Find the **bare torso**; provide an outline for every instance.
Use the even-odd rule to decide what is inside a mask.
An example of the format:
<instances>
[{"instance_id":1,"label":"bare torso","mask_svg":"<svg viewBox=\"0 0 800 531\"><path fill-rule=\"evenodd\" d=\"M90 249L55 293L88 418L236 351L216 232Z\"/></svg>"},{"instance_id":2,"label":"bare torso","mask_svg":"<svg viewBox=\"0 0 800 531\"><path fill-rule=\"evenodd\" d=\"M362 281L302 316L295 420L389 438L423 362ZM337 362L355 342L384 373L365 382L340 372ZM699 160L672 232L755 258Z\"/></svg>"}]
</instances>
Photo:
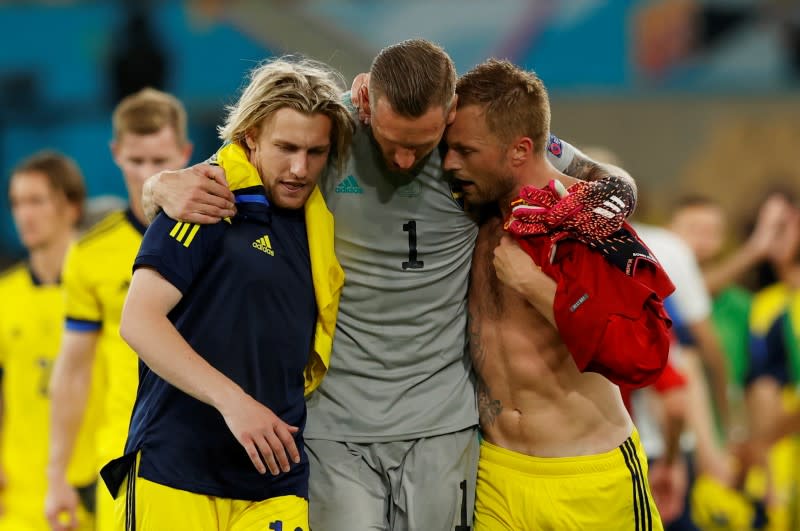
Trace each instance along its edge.
<instances>
[{"instance_id":1,"label":"bare torso","mask_svg":"<svg viewBox=\"0 0 800 531\"><path fill-rule=\"evenodd\" d=\"M478 378L478 399L482 432L487 441L510 450L538 457L556 457L588 455L609 451L621 444L631 433L633 424L623 404L618 388L601 375L594 373L580 373L554 327L518 293L498 280L493 265L493 252L504 232L501 219L491 219L480 228L473 259L469 297L471 355Z\"/></svg>"}]
</instances>

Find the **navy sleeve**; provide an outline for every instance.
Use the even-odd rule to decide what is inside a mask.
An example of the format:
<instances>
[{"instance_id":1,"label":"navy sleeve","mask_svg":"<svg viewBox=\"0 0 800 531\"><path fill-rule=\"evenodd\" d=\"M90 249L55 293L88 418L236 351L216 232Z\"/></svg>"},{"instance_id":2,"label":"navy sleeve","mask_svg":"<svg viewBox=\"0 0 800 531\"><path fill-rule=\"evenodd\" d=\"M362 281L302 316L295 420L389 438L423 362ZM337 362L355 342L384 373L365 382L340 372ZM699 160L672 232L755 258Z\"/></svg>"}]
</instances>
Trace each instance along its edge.
<instances>
[{"instance_id":1,"label":"navy sleeve","mask_svg":"<svg viewBox=\"0 0 800 531\"><path fill-rule=\"evenodd\" d=\"M201 225L175 221L162 212L156 218L146 231L140 249L133 266L134 271L141 267L152 267L184 295L207 262L215 255L228 224L223 222L211 225Z\"/></svg>"},{"instance_id":2,"label":"navy sleeve","mask_svg":"<svg viewBox=\"0 0 800 531\"><path fill-rule=\"evenodd\" d=\"M776 380L782 386L790 382L790 375L788 353L784 341L783 327L786 326L786 313L774 321L765 335L751 334L750 341L750 366L744 385L749 386L757 379L761 377L770 377Z\"/></svg>"}]
</instances>

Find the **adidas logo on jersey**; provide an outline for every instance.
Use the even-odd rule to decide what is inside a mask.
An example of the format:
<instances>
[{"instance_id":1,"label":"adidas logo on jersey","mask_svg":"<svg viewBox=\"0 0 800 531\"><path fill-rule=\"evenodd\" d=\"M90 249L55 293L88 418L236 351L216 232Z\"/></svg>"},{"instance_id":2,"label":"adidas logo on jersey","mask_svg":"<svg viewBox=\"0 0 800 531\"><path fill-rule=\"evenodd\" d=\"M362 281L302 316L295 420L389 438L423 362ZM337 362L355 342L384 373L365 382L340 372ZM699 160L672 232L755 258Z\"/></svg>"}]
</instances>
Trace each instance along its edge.
<instances>
[{"instance_id":1,"label":"adidas logo on jersey","mask_svg":"<svg viewBox=\"0 0 800 531\"><path fill-rule=\"evenodd\" d=\"M345 178L336 186L335 191L336 193L347 194L363 194L364 192L353 175L349 175Z\"/></svg>"},{"instance_id":2,"label":"adidas logo on jersey","mask_svg":"<svg viewBox=\"0 0 800 531\"><path fill-rule=\"evenodd\" d=\"M271 256L274 256L274 251L272 248L270 240L267 234L255 240L252 244L252 248L253 247Z\"/></svg>"}]
</instances>

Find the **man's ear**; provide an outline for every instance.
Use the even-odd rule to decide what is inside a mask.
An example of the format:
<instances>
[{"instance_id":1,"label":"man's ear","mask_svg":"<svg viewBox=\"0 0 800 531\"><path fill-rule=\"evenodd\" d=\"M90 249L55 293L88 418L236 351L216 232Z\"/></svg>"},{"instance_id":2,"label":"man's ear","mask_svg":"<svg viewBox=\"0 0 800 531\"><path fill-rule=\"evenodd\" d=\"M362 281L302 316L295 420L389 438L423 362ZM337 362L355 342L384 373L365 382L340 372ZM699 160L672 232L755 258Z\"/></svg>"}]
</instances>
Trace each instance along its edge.
<instances>
[{"instance_id":1,"label":"man's ear","mask_svg":"<svg viewBox=\"0 0 800 531\"><path fill-rule=\"evenodd\" d=\"M359 97L361 108L361 113L369 117L371 116L370 94L369 89L368 83L364 83L359 90Z\"/></svg>"},{"instance_id":2,"label":"man's ear","mask_svg":"<svg viewBox=\"0 0 800 531\"><path fill-rule=\"evenodd\" d=\"M521 163L530 159L534 153L534 144L531 138L527 137L521 137L512 144L511 151L512 161L515 163Z\"/></svg>"},{"instance_id":3,"label":"man's ear","mask_svg":"<svg viewBox=\"0 0 800 531\"><path fill-rule=\"evenodd\" d=\"M457 105L458 95L454 95L450 107L447 112L446 124L451 126L455 119L456 115L456 111Z\"/></svg>"},{"instance_id":4,"label":"man's ear","mask_svg":"<svg viewBox=\"0 0 800 531\"><path fill-rule=\"evenodd\" d=\"M255 132L253 129L250 129L245 132L245 143L249 151L253 151L256 149Z\"/></svg>"},{"instance_id":5,"label":"man's ear","mask_svg":"<svg viewBox=\"0 0 800 531\"><path fill-rule=\"evenodd\" d=\"M190 159L193 152L194 147L192 143L187 140L182 148L183 166L185 167Z\"/></svg>"},{"instance_id":6,"label":"man's ear","mask_svg":"<svg viewBox=\"0 0 800 531\"><path fill-rule=\"evenodd\" d=\"M85 214L84 210L81 205L78 205L74 203L67 201L66 208L70 226L76 227L81 219L81 216Z\"/></svg>"},{"instance_id":7,"label":"man's ear","mask_svg":"<svg viewBox=\"0 0 800 531\"><path fill-rule=\"evenodd\" d=\"M113 140L109 142L109 147L112 155L112 159L119 165L118 161L119 149L119 144L117 140Z\"/></svg>"}]
</instances>

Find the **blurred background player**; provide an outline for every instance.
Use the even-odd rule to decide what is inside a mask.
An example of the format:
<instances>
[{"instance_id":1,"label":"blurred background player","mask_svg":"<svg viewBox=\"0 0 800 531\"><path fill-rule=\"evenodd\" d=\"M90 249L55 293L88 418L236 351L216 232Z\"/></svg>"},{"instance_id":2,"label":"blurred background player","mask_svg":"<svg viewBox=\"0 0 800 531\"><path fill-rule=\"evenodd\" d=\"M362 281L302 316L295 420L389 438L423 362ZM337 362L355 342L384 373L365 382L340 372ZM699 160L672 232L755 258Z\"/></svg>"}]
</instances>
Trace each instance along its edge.
<instances>
[{"instance_id":1,"label":"blurred background player","mask_svg":"<svg viewBox=\"0 0 800 531\"><path fill-rule=\"evenodd\" d=\"M711 197L697 195L690 195L679 199L673 208L667 228L680 237L694 253L711 299L711 321L726 357L729 381L728 390L734 417L730 428L738 433L720 434L723 438L727 435L737 438L744 435L743 417L747 415L743 409L744 380L749 366L749 321L752 293L744 284L748 276L755 272L757 266L768 263L771 254L782 245L780 229L788 213L789 203L779 194L771 194L759 208L753 229L745 240L731 242L731 223L725 209ZM715 422L719 430L719 416L715 412Z\"/></svg>"},{"instance_id":2,"label":"blurred background player","mask_svg":"<svg viewBox=\"0 0 800 531\"><path fill-rule=\"evenodd\" d=\"M798 427L796 419L800 417L800 401L797 396L800 374L800 210L790 197L782 196L781 200L787 209L780 225L777 243L771 247L768 258L778 280L753 294L750 316L749 366L747 371L745 396L749 418L749 434L751 441L750 455L745 455L743 466L750 464L767 467L770 489L768 499L769 529L779 531L794 530L800 526L798 487L800 464L800 444L797 437Z\"/></svg>"},{"instance_id":3,"label":"blurred background player","mask_svg":"<svg viewBox=\"0 0 800 531\"><path fill-rule=\"evenodd\" d=\"M712 516L733 526L749 525L757 519L754 505L736 491L737 481L728 450L728 428L715 429L715 411L723 411L720 407L715 408L721 401L712 397L724 396L724 406L728 412L728 363L711 320L711 302L702 274L692 251L679 236L664 228L636 223L636 227L645 242L656 255L676 285L676 292L664 303L674 321L673 345L670 352L670 362L685 379L684 385L662 389L659 385L634 393L633 402L636 422L647 436L644 443L652 464L652 479L657 486L669 479L684 486L682 509L673 520L664 523L667 530L685 530L704 529L702 523L711 521ZM738 423L739 410L720 415L722 427ZM672 504L681 493L677 486L668 499ZM671 458L677 442L683 458ZM709 359L714 361L713 372L707 369ZM720 386L713 395L714 383Z\"/></svg>"},{"instance_id":4,"label":"blurred background player","mask_svg":"<svg viewBox=\"0 0 800 531\"><path fill-rule=\"evenodd\" d=\"M138 381L138 358L119 336L119 320L132 273L132 265L147 225L141 206L141 191L144 180L154 172L186 166L192 149L186 135L187 120L183 105L171 95L152 89L144 89L121 101L113 113L112 155L124 178L130 203L127 210L111 214L81 237L70 249L64 269L64 285L66 293L66 328L58 360L54 367L51 383L53 406L51 413L50 455L48 469L47 516L54 530L73 529L77 494L65 479L66 466L73 452L77 431L85 411L87 394L93 379L93 367L97 365L95 372L103 381L103 415L98 428L96 474L101 465L118 456L123 449ZM97 528L101 531L113 529L113 500L104 487L97 490ZM67 524L60 523L59 515L65 511L71 516Z\"/></svg>"},{"instance_id":5,"label":"blurred background player","mask_svg":"<svg viewBox=\"0 0 800 531\"><path fill-rule=\"evenodd\" d=\"M794 446L787 442L778 445L770 455L771 466L767 469L762 466L747 471L745 463L737 464L730 453L738 454L743 437L758 435L774 418L769 412L778 412L789 403L781 403L772 378L760 378L758 372L766 368L753 366L752 355L764 356L764 341L750 340L750 323L755 323L760 335L782 305L775 296L780 289L769 290L769 294L756 295L757 304L751 308L752 293L741 283L761 265L770 264L776 268L776 256L790 245L784 229L793 208L782 194L772 193L761 205L749 236L743 241L735 243L725 252L730 236L728 216L722 206L709 197L695 195L681 198L674 207L668 227L688 245L696 258L712 301L711 322L725 354L728 368L728 389L731 419L727 433L722 428L717 410L713 409L702 386L702 369L690 360L684 367L695 375L689 378L692 395L690 417L697 417L691 428L697 440L695 455L700 469L717 470L698 482L691 500L695 505L693 519L700 527L713 520L722 521L727 512L731 521L748 522L753 528L792 529L787 523L789 501L796 472ZM778 378L783 387L794 379L786 377L786 359L782 357L784 367L779 374L766 375ZM724 507L719 500L727 500ZM743 489L739 495L735 489Z\"/></svg>"},{"instance_id":6,"label":"blurred background player","mask_svg":"<svg viewBox=\"0 0 800 531\"><path fill-rule=\"evenodd\" d=\"M0 493L0 531L47 531L49 527L44 513L48 437L51 402L48 388L51 370L61 342L64 316L63 292L61 282L64 259L83 213L85 192L83 176L73 160L57 152L41 151L24 160L13 170L8 191L12 214L21 241L28 253L27 259L0 277L0 362L2 368L2 417L0 421L0 475L2 482ZM77 529L92 530L96 471L94 432L98 416L98 401L91 398L66 473L67 483L78 492Z\"/></svg>"}]
</instances>

